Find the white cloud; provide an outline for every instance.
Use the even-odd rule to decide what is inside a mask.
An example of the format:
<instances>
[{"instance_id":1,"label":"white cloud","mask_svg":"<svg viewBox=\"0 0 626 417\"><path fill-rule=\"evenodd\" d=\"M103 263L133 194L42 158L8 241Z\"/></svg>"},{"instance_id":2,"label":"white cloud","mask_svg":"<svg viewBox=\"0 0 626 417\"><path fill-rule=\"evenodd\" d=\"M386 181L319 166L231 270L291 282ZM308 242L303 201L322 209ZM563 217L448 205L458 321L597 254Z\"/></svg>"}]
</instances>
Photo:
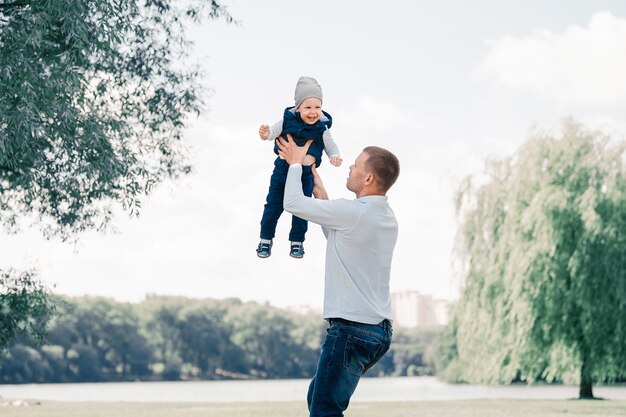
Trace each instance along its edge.
<instances>
[{"instance_id":1,"label":"white cloud","mask_svg":"<svg viewBox=\"0 0 626 417\"><path fill-rule=\"evenodd\" d=\"M387 129L397 127L406 127L411 125L408 115L401 111L397 107L393 102L370 96L362 96L357 98L356 103L351 107L351 111L346 113L345 118L346 122L354 125L363 124L366 128Z\"/></svg>"},{"instance_id":2,"label":"white cloud","mask_svg":"<svg viewBox=\"0 0 626 417\"><path fill-rule=\"evenodd\" d=\"M573 25L566 28L564 32L558 33L543 29L537 29L528 35L521 37L508 36L496 41L489 42L490 49L488 55L473 75L489 79L509 90L527 92L534 94L547 101L568 105L613 105L626 101L626 20L606 12L599 12L592 15L587 27Z\"/></svg>"}]
</instances>

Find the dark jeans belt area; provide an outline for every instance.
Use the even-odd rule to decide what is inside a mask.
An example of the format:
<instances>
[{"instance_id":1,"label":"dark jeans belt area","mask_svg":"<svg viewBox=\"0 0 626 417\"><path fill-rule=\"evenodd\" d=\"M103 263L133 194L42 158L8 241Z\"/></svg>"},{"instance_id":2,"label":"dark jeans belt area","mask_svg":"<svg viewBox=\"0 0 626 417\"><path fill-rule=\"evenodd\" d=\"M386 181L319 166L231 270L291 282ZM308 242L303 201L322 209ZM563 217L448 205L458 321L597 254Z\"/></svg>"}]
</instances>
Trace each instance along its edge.
<instances>
[{"instance_id":1,"label":"dark jeans belt area","mask_svg":"<svg viewBox=\"0 0 626 417\"><path fill-rule=\"evenodd\" d=\"M329 318L327 320L331 326L336 323L347 325L370 325L372 324L361 323L348 320L340 318ZM391 329L392 327L391 323L388 319L384 319L384 320L377 324L375 325L381 327L386 330Z\"/></svg>"}]
</instances>

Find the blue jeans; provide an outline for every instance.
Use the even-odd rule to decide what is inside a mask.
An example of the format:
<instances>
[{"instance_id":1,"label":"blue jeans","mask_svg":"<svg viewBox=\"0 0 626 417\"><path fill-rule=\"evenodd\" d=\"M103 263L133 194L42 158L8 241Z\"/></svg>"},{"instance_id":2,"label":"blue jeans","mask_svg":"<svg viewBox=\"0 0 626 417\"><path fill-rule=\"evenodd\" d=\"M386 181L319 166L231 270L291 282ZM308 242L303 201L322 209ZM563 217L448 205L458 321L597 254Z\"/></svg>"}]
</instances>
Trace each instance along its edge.
<instances>
[{"instance_id":1,"label":"blue jeans","mask_svg":"<svg viewBox=\"0 0 626 417\"><path fill-rule=\"evenodd\" d=\"M261 221L261 227L260 238L269 240L274 238L278 221L283 211L283 202L285 186L289 167L288 163L282 159L276 158L274 165L275 166L270 180L270 185L263 214ZM290 241L303 242L308 228L308 222L296 216L292 216L292 223L289 238ZM310 166L303 166L301 178L304 196L312 197L313 185L313 176Z\"/></svg>"},{"instance_id":2,"label":"blue jeans","mask_svg":"<svg viewBox=\"0 0 626 417\"><path fill-rule=\"evenodd\" d=\"M341 417L347 408L361 376L384 356L390 347L392 335L392 328L390 322L386 320L378 324L364 324L341 319L329 319L330 323L318 363L317 371L310 384L307 398L310 417Z\"/></svg>"}]
</instances>

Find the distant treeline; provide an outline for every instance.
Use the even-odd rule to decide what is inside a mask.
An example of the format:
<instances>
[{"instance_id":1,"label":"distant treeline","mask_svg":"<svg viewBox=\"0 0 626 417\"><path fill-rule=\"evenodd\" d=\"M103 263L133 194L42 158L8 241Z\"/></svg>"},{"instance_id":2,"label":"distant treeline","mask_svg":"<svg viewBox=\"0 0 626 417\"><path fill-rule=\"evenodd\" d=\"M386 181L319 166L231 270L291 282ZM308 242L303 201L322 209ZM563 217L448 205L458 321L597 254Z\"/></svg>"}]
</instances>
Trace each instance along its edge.
<instances>
[{"instance_id":1,"label":"distant treeline","mask_svg":"<svg viewBox=\"0 0 626 417\"><path fill-rule=\"evenodd\" d=\"M151 296L141 303L123 303L100 297L58 298L57 311L44 344L19 337L7 350L0 353L0 383L117 381L140 380L240 379L253 378L292 378L311 377L314 373L326 326L318 313L301 314L264 304L244 303L237 299L222 300ZM394 344L387 356L370 371L369 375L432 375L435 370L438 329L422 330L394 329Z\"/></svg>"}]
</instances>

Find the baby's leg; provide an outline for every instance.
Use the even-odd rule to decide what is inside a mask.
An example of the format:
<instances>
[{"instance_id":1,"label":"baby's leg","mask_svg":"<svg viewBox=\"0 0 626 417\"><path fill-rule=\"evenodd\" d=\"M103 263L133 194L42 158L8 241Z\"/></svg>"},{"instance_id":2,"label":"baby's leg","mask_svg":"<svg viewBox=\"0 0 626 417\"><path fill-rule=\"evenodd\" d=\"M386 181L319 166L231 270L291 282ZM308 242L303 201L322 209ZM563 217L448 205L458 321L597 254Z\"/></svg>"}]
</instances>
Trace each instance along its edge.
<instances>
[{"instance_id":1,"label":"baby's leg","mask_svg":"<svg viewBox=\"0 0 626 417\"><path fill-rule=\"evenodd\" d=\"M285 183L288 169L288 165L284 160L277 158L275 161L275 167L270 180L270 184L261 222L261 229L260 238L270 240L274 238L277 223L283 211L283 202Z\"/></svg>"}]
</instances>

